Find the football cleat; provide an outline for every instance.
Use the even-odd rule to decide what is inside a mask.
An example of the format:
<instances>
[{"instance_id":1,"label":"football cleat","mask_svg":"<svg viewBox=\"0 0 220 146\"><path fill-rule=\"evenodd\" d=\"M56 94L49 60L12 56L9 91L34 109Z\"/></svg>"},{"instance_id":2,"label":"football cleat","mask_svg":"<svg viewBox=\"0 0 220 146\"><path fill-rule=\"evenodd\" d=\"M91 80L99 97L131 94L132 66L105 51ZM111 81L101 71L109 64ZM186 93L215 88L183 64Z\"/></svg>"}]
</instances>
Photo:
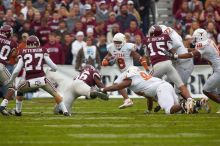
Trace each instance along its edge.
<instances>
[{"instance_id":1,"label":"football cleat","mask_svg":"<svg viewBox=\"0 0 220 146\"><path fill-rule=\"evenodd\" d=\"M127 99L125 99L123 104L119 106L119 109L122 109L133 106L133 101L129 98Z\"/></svg>"},{"instance_id":2,"label":"football cleat","mask_svg":"<svg viewBox=\"0 0 220 146\"><path fill-rule=\"evenodd\" d=\"M70 116L72 115L67 112L64 112L63 115L66 116Z\"/></svg>"},{"instance_id":3,"label":"football cleat","mask_svg":"<svg viewBox=\"0 0 220 146\"><path fill-rule=\"evenodd\" d=\"M215 113L220 114L220 109Z\"/></svg>"},{"instance_id":4,"label":"football cleat","mask_svg":"<svg viewBox=\"0 0 220 146\"><path fill-rule=\"evenodd\" d=\"M191 98L188 98L185 104L186 112L188 114L192 114L194 111L195 100Z\"/></svg>"},{"instance_id":5,"label":"football cleat","mask_svg":"<svg viewBox=\"0 0 220 146\"><path fill-rule=\"evenodd\" d=\"M9 110L8 113L11 115L18 116L22 116L22 112L17 112L16 109L11 109L13 110Z\"/></svg>"},{"instance_id":6,"label":"football cleat","mask_svg":"<svg viewBox=\"0 0 220 146\"><path fill-rule=\"evenodd\" d=\"M154 108L154 112L158 112L162 109L161 108L159 105Z\"/></svg>"},{"instance_id":7,"label":"football cleat","mask_svg":"<svg viewBox=\"0 0 220 146\"><path fill-rule=\"evenodd\" d=\"M6 107L4 106L0 106L0 113L5 116L9 116L10 115L6 109Z\"/></svg>"}]
</instances>

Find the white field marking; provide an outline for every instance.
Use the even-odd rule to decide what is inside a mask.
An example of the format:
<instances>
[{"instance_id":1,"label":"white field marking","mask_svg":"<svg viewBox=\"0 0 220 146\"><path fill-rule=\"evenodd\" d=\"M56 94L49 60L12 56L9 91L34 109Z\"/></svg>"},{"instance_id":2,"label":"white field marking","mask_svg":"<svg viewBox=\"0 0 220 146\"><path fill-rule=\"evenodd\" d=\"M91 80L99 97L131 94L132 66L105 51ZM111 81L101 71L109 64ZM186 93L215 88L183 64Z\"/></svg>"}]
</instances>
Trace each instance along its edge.
<instances>
[{"instance_id":1,"label":"white field marking","mask_svg":"<svg viewBox=\"0 0 220 146\"><path fill-rule=\"evenodd\" d=\"M31 120L44 120L42 119L49 120L64 120L68 119L79 120L106 120L104 119L109 120L122 120L133 119L135 118L127 117L78 117L73 115L69 117L64 117L61 115L57 117L44 117L34 118Z\"/></svg>"},{"instance_id":2,"label":"white field marking","mask_svg":"<svg viewBox=\"0 0 220 146\"><path fill-rule=\"evenodd\" d=\"M68 134L68 136L76 138L117 138L115 139L120 138L184 138L201 137L206 137L210 135L199 133L182 133L166 134L162 134L148 133L144 133L128 134L106 134L102 133L104 134Z\"/></svg>"},{"instance_id":3,"label":"white field marking","mask_svg":"<svg viewBox=\"0 0 220 146\"><path fill-rule=\"evenodd\" d=\"M119 128L127 128L131 127L140 128L138 127L144 128L149 127L153 128L151 127L158 128L163 128L167 126L160 124L147 124L149 125L145 124L74 124L66 125L62 125L58 124L60 125L44 125L45 127L60 128L76 128L89 127L93 127L100 128L98 127L102 128L104 127Z\"/></svg>"}]
</instances>

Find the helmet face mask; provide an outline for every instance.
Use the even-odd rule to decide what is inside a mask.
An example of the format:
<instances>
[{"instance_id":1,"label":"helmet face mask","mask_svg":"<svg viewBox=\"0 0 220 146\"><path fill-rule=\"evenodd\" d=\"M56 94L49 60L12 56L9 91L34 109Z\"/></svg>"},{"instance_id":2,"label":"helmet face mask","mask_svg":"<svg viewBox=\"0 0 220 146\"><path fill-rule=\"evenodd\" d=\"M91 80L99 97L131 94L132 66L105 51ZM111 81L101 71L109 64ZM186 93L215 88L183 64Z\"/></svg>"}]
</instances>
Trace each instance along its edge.
<instances>
[{"instance_id":1,"label":"helmet face mask","mask_svg":"<svg viewBox=\"0 0 220 146\"><path fill-rule=\"evenodd\" d=\"M27 47L29 48L33 48L40 47L40 42L38 38L39 37L37 37L33 35L32 35L28 37L26 43Z\"/></svg>"},{"instance_id":2,"label":"helmet face mask","mask_svg":"<svg viewBox=\"0 0 220 146\"><path fill-rule=\"evenodd\" d=\"M120 50L126 42L125 35L121 33L118 33L114 35L113 40L114 45L116 49Z\"/></svg>"}]
</instances>

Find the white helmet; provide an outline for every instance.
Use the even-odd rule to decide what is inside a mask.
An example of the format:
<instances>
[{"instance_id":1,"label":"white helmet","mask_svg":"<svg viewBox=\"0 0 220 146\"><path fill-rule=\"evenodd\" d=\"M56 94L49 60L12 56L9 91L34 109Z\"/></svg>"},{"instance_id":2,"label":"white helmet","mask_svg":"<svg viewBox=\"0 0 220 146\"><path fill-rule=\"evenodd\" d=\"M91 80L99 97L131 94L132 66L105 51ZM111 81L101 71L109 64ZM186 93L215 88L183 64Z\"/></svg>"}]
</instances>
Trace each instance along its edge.
<instances>
[{"instance_id":1,"label":"white helmet","mask_svg":"<svg viewBox=\"0 0 220 146\"><path fill-rule=\"evenodd\" d=\"M120 49L121 49L126 42L126 39L124 34L120 33L116 33L113 38L113 41L115 48L119 50Z\"/></svg>"},{"instance_id":2,"label":"white helmet","mask_svg":"<svg viewBox=\"0 0 220 146\"><path fill-rule=\"evenodd\" d=\"M126 76L129 77L131 77L139 74L140 70L138 67L134 66L130 66L127 70Z\"/></svg>"},{"instance_id":3,"label":"white helmet","mask_svg":"<svg viewBox=\"0 0 220 146\"><path fill-rule=\"evenodd\" d=\"M161 28L163 33L167 28L167 26L163 25L159 25Z\"/></svg>"},{"instance_id":4,"label":"white helmet","mask_svg":"<svg viewBox=\"0 0 220 146\"><path fill-rule=\"evenodd\" d=\"M200 29L196 29L194 32L192 38L193 36L193 43L203 42L208 40L208 35L206 30L199 28Z\"/></svg>"}]
</instances>

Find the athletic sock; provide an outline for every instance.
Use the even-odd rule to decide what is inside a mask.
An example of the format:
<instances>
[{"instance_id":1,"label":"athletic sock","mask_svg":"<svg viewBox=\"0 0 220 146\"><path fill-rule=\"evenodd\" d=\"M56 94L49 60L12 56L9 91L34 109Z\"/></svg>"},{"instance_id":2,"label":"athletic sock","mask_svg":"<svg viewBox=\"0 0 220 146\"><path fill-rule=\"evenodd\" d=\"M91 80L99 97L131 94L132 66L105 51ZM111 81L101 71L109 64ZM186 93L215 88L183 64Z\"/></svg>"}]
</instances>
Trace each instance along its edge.
<instances>
[{"instance_id":1,"label":"athletic sock","mask_svg":"<svg viewBox=\"0 0 220 146\"><path fill-rule=\"evenodd\" d=\"M6 107L8 104L8 100L6 99L4 99L1 104L1 106L2 106Z\"/></svg>"},{"instance_id":2,"label":"athletic sock","mask_svg":"<svg viewBox=\"0 0 220 146\"><path fill-rule=\"evenodd\" d=\"M63 113L68 112L65 105L64 106L64 102L63 101L59 103L59 105L61 109L63 112Z\"/></svg>"},{"instance_id":3,"label":"athletic sock","mask_svg":"<svg viewBox=\"0 0 220 146\"><path fill-rule=\"evenodd\" d=\"M20 101L16 99L16 112L20 113L22 108L22 101Z\"/></svg>"}]
</instances>

